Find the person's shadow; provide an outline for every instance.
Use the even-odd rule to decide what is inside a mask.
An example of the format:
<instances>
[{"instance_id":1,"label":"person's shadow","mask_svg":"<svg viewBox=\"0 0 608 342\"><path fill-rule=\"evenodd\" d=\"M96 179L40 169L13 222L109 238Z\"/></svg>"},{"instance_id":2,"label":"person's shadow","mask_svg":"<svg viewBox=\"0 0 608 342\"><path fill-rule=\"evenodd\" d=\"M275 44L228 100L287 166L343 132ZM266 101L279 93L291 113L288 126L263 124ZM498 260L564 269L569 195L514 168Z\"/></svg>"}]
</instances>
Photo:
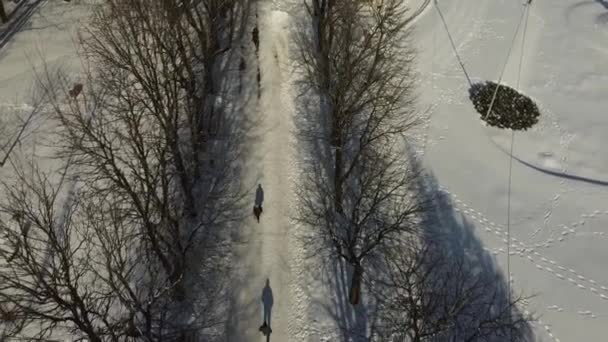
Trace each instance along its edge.
<instances>
[{"instance_id":1,"label":"person's shadow","mask_svg":"<svg viewBox=\"0 0 608 342\"><path fill-rule=\"evenodd\" d=\"M260 183L258 186L256 190L255 203L256 206L261 207L264 200L264 191Z\"/></svg>"},{"instance_id":2,"label":"person's shadow","mask_svg":"<svg viewBox=\"0 0 608 342\"><path fill-rule=\"evenodd\" d=\"M268 341L272 332L271 325L271 312L273 304L273 297L272 290L269 284L269 279L267 279L265 286L262 291L261 299L263 306L263 324L260 328L260 331L266 336Z\"/></svg>"}]
</instances>

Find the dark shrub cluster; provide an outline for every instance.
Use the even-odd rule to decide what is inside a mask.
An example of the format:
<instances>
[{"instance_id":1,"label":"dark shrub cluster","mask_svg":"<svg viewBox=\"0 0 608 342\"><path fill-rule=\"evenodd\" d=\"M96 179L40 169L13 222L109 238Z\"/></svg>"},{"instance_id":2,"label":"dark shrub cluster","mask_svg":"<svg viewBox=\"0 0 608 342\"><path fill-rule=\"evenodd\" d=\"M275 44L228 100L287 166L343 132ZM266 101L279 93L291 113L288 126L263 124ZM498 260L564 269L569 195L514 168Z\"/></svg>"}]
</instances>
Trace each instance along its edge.
<instances>
[{"instance_id":1,"label":"dark shrub cluster","mask_svg":"<svg viewBox=\"0 0 608 342\"><path fill-rule=\"evenodd\" d=\"M491 126L516 130L526 130L538 122L538 118L540 114L537 105L530 98L520 93L514 89L504 85L500 85L491 111L488 115L488 110L495 90L498 85L488 80L487 82L474 84L469 91L471 100L475 108L481 115L481 119L487 122Z\"/></svg>"}]
</instances>

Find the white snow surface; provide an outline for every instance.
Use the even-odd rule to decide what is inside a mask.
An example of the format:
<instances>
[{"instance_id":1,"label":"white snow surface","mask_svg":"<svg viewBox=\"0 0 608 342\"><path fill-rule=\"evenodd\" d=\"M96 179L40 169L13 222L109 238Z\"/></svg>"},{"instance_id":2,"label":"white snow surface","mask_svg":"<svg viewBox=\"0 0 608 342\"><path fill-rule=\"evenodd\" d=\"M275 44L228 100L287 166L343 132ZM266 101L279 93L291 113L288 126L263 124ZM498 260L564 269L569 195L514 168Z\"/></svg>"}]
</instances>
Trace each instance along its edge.
<instances>
[{"instance_id":1,"label":"white snow surface","mask_svg":"<svg viewBox=\"0 0 608 342\"><path fill-rule=\"evenodd\" d=\"M36 86L35 70L42 73L42 62L45 61L50 70L59 69L69 77L76 76L80 70L80 63L78 59L74 42L78 30L90 11L89 5L83 0L71 3L45 0L40 1L22 0L22 10L26 9L30 6L35 6L30 15L23 18L23 24L15 34L5 37L6 41L0 50L0 133L4 133L0 138L0 147L13 141L18 132L8 132L25 120L32 109L32 99ZM41 113L35 117L23 136L19 145L10 156L15 157L32 153L46 166L51 167L57 162L45 158L51 157L53 141L48 141L48 127L45 114ZM10 173L10 166L7 162L0 174ZM0 158L4 158L4 151L0 151ZM18 16L24 11L20 10Z\"/></svg>"},{"instance_id":2,"label":"white snow surface","mask_svg":"<svg viewBox=\"0 0 608 342\"><path fill-rule=\"evenodd\" d=\"M535 100L541 110L540 122L530 131L515 133L512 174L510 228L511 235L510 264L514 291L536 296L521 309L534 313L539 319L534 323L536 341L605 341L608 328L608 273L604 262L608 257L608 155L605 151L608 123L608 65L604 62L608 56L608 3L602 0L590 1L573 0L551 1L534 0L531 4L523 52L522 47L524 23L520 28L502 81L516 88L521 57L521 76L518 89ZM415 141L424 164L454 203L458 216L472 225L475 233L506 274L507 262L507 243L506 236L510 133L484 126L468 97L469 85L449 40L447 27L468 74L474 81L497 80L506 58L516 27L526 8L521 1L478 0L474 1L438 0L416 21L415 40L419 53L418 62L421 108L430 108L430 114ZM439 10L445 19L444 27Z\"/></svg>"},{"instance_id":3,"label":"white snow surface","mask_svg":"<svg viewBox=\"0 0 608 342\"><path fill-rule=\"evenodd\" d=\"M523 52L521 48L523 24L519 32L502 81L516 88L521 55L522 66L518 89L533 98L541 109L541 120L531 131L515 133L511 194L511 248L510 265L514 291L534 296L521 309L536 313L535 339L539 341L604 341L608 332L608 247L608 153L604 152L608 134L608 64L608 2L604 0L570 0L552 1L532 0ZM418 52L420 110L430 115L411 140L426 168L454 204L456 216L472 226L474 235L482 241L485 249L507 273L506 235L510 132L484 127L468 98L468 83L456 57L457 52L473 82L498 79L517 25L525 8L520 0L433 0L415 21L414 41ZM243 227L244 240L236 247L242 280L235 289L237 313L228 340L242 342L266 340L257 330L262 320L261 292L267 278L274 294L271 341L339 341L330 331L335 323L328 312L320 309L338 300L322 287L323 279L308 279L298 232L304 229L291 221L297 171L293 132L294 98L291 41L296 16L305 16L299 0L264 0L259 6L260 40L261 97L253 115L259 121L252 135L252 154L246 162L249 184L262 184L265 192L264 209L259 225L252 217ZM28 22L0 51L0 98L4 107L23 107L33 78L29 61L37 59L39 49L51 62L77 69L71 37L80 17L73 4L52 0L39 8ZM452 37L457 51L453 51L445 25ZM426 0L416 0L416 4L426 4Z\"/></svg>"},{"instance_id":4,"label":"white snow surface","mask_svg":"<svg viewBox=\"0 0 608 342\"><path fill-rule=\"evenodd\" d=\"M533 296L522 304L521 311L534 313L534 341L604 340L608 329L608 275L604 264L608 256L608 154L603 152L608 124L607 107L608 67L604 62L608 54L605 45L608 40L608 4L604 1L567 0L556 2L534 0L527 8L522 1L492 0L433 0L414 22L414 43L419 53L417 64L421 112L429 111L422 128L411 139L425 168L452 202L454 210L443 214L452 215L472 229L471 234L482 242L484 251L507 275L507 210L510 133L484 126L468 98L469 85L456 56L458 54L473 82L489 80L497 81L507 57L518 23L522 20L501 82L518 89L536 101L542 111L540 121L532 130L516 133L512 171L510 224L510 267L513 292ZM275 302L289 302L290 317L301 319L299 333L289 329L286 341L335 341L341 338L336 333L338 324L352 325L352 313L344 313L339 323L332 309L339 305L340 294L328 289L328 279L295 277L309 272L292 263L289 268L292 288L300 289L297 300L293 298L296 294L276 288ZM288 244L287 260L294 261L294 244ZM275 246L275 257L284 257L282 244ZM276 143L277 155L282 155L285 143ZM446 27L454 42L457 51L452 48ZM284 172L285 166L267 172ZM307 315L301 312L303 306L308 306ZM426 0L415 4L427 5ZM305 229L294 225L291 229Z\"/></svg>"},{"instance_id":5,"label":"white snow surface","mask_svg":"<svg viewBox=\"0 0 608 342\"><path fill-rule=\"evenodd\" d=\"M237 249L238 267L241 286L235 290L236 317L230 318L236 324L228 329L228 341L254 341L267 339L257 330L263 320L262 292L267 280L272 291L273 303L271 310L272 341L288 341L303 340L296 337L302 329L300 325L304 320L300 315L306 312L305 304L298 302L300 291L294 278L298 276L294 267L301 259L298 255L298 240L293 238L294 231L290 219L292 215L293 194L291 185L294 181L295 165L293 115L294 96L291 84L293 75L290 51L290 15L270 2L260 1L258 6L259 44L259 68L261 75L260 97L256 105L248 110L255 124L250 134L252 152L249 156L244 167L248 172L247 184L261 185L264 192L263 211L259 224L252 215L242 226L242 242ZM251 203L252 208L255 196L252 192Z\"/></svg>"}]
</instances>

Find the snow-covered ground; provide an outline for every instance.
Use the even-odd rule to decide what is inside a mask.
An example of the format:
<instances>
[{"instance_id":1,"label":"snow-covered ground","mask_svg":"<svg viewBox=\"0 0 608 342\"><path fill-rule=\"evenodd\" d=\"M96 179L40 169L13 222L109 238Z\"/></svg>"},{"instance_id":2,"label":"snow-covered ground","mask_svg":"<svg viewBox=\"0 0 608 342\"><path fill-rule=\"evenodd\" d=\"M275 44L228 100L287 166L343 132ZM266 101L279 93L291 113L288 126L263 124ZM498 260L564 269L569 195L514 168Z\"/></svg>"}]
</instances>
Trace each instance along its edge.
<instances>
[{"instance_id":1,"label":"snow-covered ground","mask_svg":"<svg viewBox=\"0 0 608 342\"><path fill-rule=\"evenodd\" d=\"M228 329L229 341L254 341L259 334L258 328L263 322L263 307L267 305L270 313L273 341L289 341L289 311L294 309L289 292L290 277L291 273L290 267L288 238L291 228L289 222L292 194L290 185L293 168L293 96L290 86L290 64L288 47L289 31L289 15L285 12L275 10L269 3L262 1L258 5L259 49L259 68L261 75L260 97L256 105L249 108L249 114L255 124L250 134L251 150L244 167L248 174L247 184L251 184L254 191L251 196L251 209L254 203L258 183L261 187L264 195L262 205L263 211L259 224L252 215L242 225L242 240L236 256L241 259L236 267L241 277L240 285L235 291L235 316L229 320L235 323ZM263 290L267 285L270 289L270 296L268 290L263 297ZM257 62L247 64L255 66Z\"/></svg>"},{"instance_id":2,"label":"snow-covered ground","mask_svg":"<svg viewBox=\"0 0 608 342\"><path fill-rule=\"evenodd\" d=\"M536 314L540 319L534 323L536 339L545 341L604 340L608 329L608 273L604 262L608 257L608 155L605 151L608 101L608 67L605 62L608 55L608 4L604 1L565 0L554 2L536 0L531 3L523 54L521 49L524 27L522 23L502 81L513 87L517 87L520 58L522 62L519 89L537 101L542 112L540 121L531 131L515 133L511 202L511 270L515 290L534 296L525 309ZM478 0L474 1L437 0L416 22L415 40L420 53L418 60L422 108L430 107L431 116L417 140L425 165L449 195L462 216L473 224L475 233L505 271L507 266L506 231L510 133L484 127L468 98L468 82L456 57L458 53L472 81L497 80L506 58L516 28L525 8L521 1ZM457 50L452 49L447 29Z\"/></svg>"},{"instance_id":3,"label":"snow-covered ground","mask_svg":"<svg viewBox=\"0 0 608 342\"><path fill-rule=\"evenodd\" d=\"M608 119L605 115L608 102L606 95L608 70L604 62L608 54L605 45L608 40L608 6L605 2L572 0L556 2L534 1L528 8L520 1L479 0L475 1L440 0L431 2L415 21L414 41L418 50L420 109L430 113L419 134L412 139L429 174L453 203L455 212L444 212L471 227L470 233L482 242L484 251L507 273L507 245L506 234L510 133L483 126L468 97L469 84L458 60L458 54L472 82L497 80L509 55L502 81L533 97L542 111L542 119L532 130L515 133L511 194L511 227L510 266L514 292L533 296L520 310L532 312L538 320L533 322L535 341L603 340L608 328L608 273L603 263L608 256L608 182L608 153L602 153ZM339 306L340 295L322 288L322 278L306 282L307 314L300 313L301 306L291 308L293 317L304 321L305 331L298 335L288 335L290 341L330 341L339 337L330 335L337 324L352 325L352 313L331 311ZM298 279L293 275L306 271L291 264L291 280ZM292 15L299 15L293 7L285 6L286 1L276 1L278 7L289 8ZM301 299L287 298L283 300L301 303Z\"/></svg>"},{"instance_id":4,"label":"snow-covered ground","mask_svg":"<svg viewBox=\"0 0 608 342\"><path fill-rule=\"evenodd\" d=\"M75 40L77 30L90 11L85 2L71 3L55 1L34 1L24 0L23 9L33 6L31 12L26 13L20 28L13 35L5 37L0 42L0 109L2 113L0 120L0 132L4 132L0 138L0 147L11 143L19 132L13 131L26 119L41 92L36 90L35 71L42 72L42 62L45 61L50 69L61 69L68 76L76 75L81 67L76 51ZM48 147L53 143L47 140L48 135L44 112L36 115L21 139L21 143L13 152L12 156L17 156L21 147L26 154L33 150L38 158L50 157L51 152ZM6 165L0 172L6 173L11 166ZM0 158L4 158L4 151L1 151Z\"/></svg>"},{"instance_id":5,"label":"snow-covered ground","mask_svg":"<svg viewBox=\"0 0 608 342\"><path fill-rule=\"evenodd\" d=\"M608 330L608 273L604 264L608 257L608 155L604 150L608 125L608 65L608 3L604 0L573 0L551 1L534 0L530 7L524 48L522 52L523 23L519 31L502 80L532 97L542 110L540 122L530 132L516 132L512 174L510 267L515 291L535 296L521 309L536 313L535 334L537 341L603 341ZM420 110L429 109L430 116L412 140L426 168L452 201L461 220L469 222L486 250L505 271L507 266L506 232L510 134L483 126L468 99L468 81L457 59L457 53L473 81L496 80L502 70L516 28L526 8L519 0L433 0L415 21L414 41L418 50ZM251 133L251 154L245 164L248 185L261 184L265 192L264 209L259 225L252 217L242 226L243 236L236 250L241 276L235 281L234 316L229 319L230 342L266 340L257 330L262 320L262 291L268 278L273 295L271 341L334 341L328 334L331 310L324 312L319 307L331 308L338 296L320 288L321 279L308 280L297 230L304 229L291 222L293 202L292 187L297 183L293 131L294 101L292 36L298 16L304 16L300 0L261 0L259 6L261 97L249 113L257 125ZM33 79L31 71L41 52L51 64L77 69L72 36L84 9L62 1L43 2L24 26L0 50L0 108L14 108L26 103ZM412 7L426 4L427 0L415 0ZM448 31L456 49L452 48Z\"/></svg>"}]
</instances>

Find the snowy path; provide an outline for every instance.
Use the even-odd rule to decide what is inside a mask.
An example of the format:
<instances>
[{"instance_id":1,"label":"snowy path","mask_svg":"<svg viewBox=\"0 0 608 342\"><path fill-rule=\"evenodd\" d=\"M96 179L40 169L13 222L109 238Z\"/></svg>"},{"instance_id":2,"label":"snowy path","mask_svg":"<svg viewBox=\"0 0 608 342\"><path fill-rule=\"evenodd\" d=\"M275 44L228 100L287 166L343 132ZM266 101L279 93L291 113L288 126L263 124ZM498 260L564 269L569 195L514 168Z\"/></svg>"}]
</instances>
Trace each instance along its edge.
<instances>
[{"instance_id":1,"label":"snowy path","mask_svg":"<svg viewBox=\"0 0 608 342\"><path fill-rule=\"evenodd\" d=\"M293 201L291 190L294 151L293 146L293 99L290 89L290 68L288 49L289 15L285 12L272 10L271 5L266 3L260 3L258 8L260 45L259 50L259 64L261 75L261 93L254 119L255 123L250 148L252 152L247 162L248 182L253 188L260 184L264 190L263 212L258 224L252 215L242 227L244 239L240 248L238 264L245 278L236 295L234 326L229 328L229 341L239 342L258 341L291 341L287 325L294 326L288 321L291 308L290 281L291 274L289 249L290 219L290 206ZM267 279L272 293L271 321L272 333L268 339L257 330L262 323L264 306L269 304L268 292L263 292ZM251 208L254 204L255 194L251 194Z\"/></svg>"}]
</instances>

